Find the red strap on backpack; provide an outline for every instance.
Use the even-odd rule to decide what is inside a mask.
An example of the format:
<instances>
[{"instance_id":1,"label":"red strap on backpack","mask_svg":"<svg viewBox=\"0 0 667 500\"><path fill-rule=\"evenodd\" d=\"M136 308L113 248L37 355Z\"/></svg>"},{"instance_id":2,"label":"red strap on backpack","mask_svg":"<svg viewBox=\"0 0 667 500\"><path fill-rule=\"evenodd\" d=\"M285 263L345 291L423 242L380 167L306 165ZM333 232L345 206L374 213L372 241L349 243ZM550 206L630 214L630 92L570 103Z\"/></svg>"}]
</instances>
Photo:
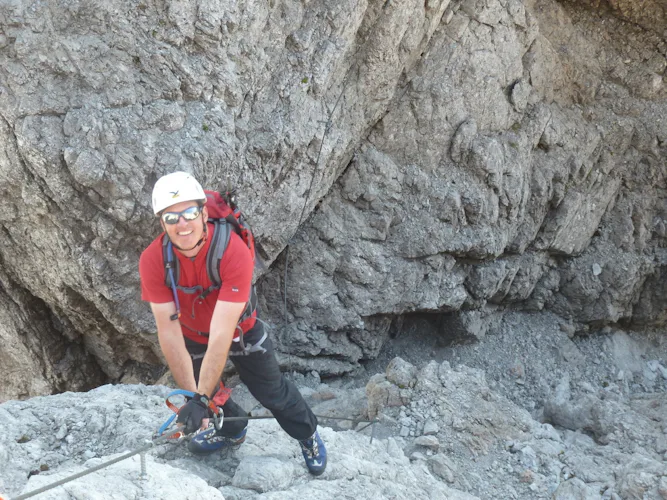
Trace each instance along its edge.
<instances>
[{"instance_id":1,"label":"red strap on backpack","mask_svg":"<svg viewBox=\"0 0 667 500\"><path fill-rule=\"evenodd\" d=\"M216 191L204 190L207 200L205 205L207 209L209 218L218 219L225 219L234 212L228 204L220 193Z\"/></svg>"},{"instance_id":2,"label":"red strap on backpack","mask_svg":"<svg viewBox=\"0 0 667 500\"><path fill-rule=\"evenodd\" d=\"M235 203L235 192L233 191L222 194L215 191L204 190L208 200L206 204L209 218L218 219L224 219L232 226L234 230L243 240L250 250L253 262L255 265L255 242L253 234L242 213Z\"/></svg>"}]
</instances>

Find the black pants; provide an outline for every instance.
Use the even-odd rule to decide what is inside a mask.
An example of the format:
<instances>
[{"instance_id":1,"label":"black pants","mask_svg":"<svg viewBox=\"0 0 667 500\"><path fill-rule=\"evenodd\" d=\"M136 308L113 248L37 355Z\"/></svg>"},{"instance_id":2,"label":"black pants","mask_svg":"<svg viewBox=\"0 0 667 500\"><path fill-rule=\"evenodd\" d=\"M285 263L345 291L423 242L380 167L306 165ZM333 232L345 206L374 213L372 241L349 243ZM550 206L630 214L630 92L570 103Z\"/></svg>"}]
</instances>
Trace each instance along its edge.
<instances>
[{"instance_id":1,"label":"black pants","mask_svg":"<svg viewBox=\"0 0 667 500\"><path fill-rule=\"evenodd\" d=\"M293 438L303 440L313 435L317 426L317 419L294 384L283 376L274 354L273 342L267 336L262 345L266 352L253 352L247 355L230 355L229 358L237 369L241 380L248 388L251 394L266 408L270 410L281 427ZM186 346L192 358L195 379L198 384L201 366L207 346L185 338ZM247 426L248 420L224 422L220 433L226 437L236 436ZM222 407L225 417L236 417L249 415L238 405L230 397ZM258 321L254 327L244 335L244 342L254 344L260 340L264 333L264 326ZM240 352L241 348L238 342L232 342L231 352Z\"/></svg>"}]
</instances>

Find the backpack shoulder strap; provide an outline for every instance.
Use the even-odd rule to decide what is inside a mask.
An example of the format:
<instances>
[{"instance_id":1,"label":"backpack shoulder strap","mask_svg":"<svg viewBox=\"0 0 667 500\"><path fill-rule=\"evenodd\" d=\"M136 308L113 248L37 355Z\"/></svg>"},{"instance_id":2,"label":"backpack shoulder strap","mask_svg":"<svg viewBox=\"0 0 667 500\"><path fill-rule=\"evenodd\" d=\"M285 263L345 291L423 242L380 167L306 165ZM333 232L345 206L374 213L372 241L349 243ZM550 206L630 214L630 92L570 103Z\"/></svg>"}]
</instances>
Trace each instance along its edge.
<instances>
[{"instance_id":1,"label":"backpack shoulder strap","mask_svg":"<svg viewBox=\"0 0 667 500\"><path fill-rule=\"evenodd\" d=\"M169 238L165 235L163 236L162 247L162 252L165 271L165 285L170 288L173 286L177 286L179 279L179 271L180 271L178 259L174 256L173 245ZM172 275L173 277L173 283L172 280Z\"/></svg>"},{"instance_id":2,"label":"backpack shoulder strap","mask_svg":"<svg viewBox=\"0 0 667 500\"><path fill-rule=\"evenodd\" d=\"M222 283L220 275L220 262L228 245L232 229L225 219L217 219L213 220L215 229L214 236L209 249L206 261L207 273L210 281L215 288L219 288Z\"/></svg>"}]
</instances>

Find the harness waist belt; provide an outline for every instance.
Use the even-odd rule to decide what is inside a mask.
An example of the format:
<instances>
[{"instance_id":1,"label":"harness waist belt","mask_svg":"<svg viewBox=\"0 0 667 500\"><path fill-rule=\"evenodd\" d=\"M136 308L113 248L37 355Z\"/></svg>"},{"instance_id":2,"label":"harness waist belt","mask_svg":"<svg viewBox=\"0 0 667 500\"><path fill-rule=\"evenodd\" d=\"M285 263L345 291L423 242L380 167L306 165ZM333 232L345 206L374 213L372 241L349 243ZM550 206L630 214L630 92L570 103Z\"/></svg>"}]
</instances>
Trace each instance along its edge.
<instances>
[{"instance_id":1,"label":"harness waist belt","mask_svg":"<svg viewBox=\"0 0 667 500\"><path fill-rule=\"evenodd\" d=\"M258 342L254 344L250 343L246 345L243 340L244 334L243 330L237 324L237 329L240 331L239 336L233 339L233 342L239 343L241 347L241 351L232 351L231 348L227 356L234 356L247 355L254 352L266 352L266 350L261 346L268 336L266 329ZM206 332L201 332L193 329L181 323L181 326L185 327L189 330L201 336L208 337L210 333ZM204 354L193 356L192 359L198 359L204 356Z\"/></svg>"}]
</instances>

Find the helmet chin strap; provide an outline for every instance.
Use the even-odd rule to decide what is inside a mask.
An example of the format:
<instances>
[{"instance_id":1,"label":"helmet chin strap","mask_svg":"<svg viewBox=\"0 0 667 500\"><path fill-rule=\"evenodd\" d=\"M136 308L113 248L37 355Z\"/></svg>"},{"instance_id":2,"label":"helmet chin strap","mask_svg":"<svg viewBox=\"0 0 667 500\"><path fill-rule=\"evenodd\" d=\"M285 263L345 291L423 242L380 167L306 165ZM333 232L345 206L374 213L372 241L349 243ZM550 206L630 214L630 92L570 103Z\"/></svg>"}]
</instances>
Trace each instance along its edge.
<instances>
[{"instance_id":1,"label":"helmet chin strap","mask_svg":"<svg viewBox=\"0 0 667 500\"><path fill-rule=\"evenodd\" d=\"M188 252L193 250L200 246L200 245L206 241L207 235L207 226L206 222L203 222L203 233L202 236L194 246L188 249L185 249L179 246L172 241L172 245L177 249L182 252ZM203 217L202 220L203 221Z\"/></svg>"}]
</instances>

